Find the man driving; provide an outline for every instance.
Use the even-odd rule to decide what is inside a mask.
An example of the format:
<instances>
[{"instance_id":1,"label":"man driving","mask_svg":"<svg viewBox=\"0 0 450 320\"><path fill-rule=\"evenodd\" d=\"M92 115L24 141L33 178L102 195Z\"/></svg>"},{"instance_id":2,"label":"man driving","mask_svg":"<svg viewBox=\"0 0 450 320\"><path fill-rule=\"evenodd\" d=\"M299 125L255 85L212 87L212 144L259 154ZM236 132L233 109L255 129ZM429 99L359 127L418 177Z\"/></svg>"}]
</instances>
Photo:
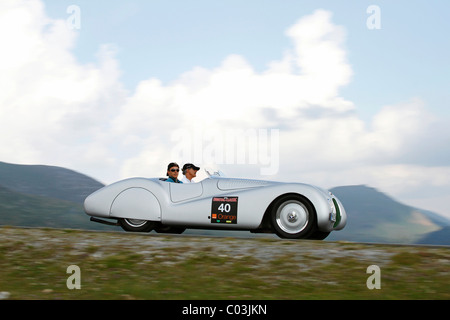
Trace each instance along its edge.
<instances>
[{"instance_id":1,"label":"man driving","mask_svg":"<svg viewBox=\"0 0 450 320\"><path fill-rule=\"evenodd\" d=\"M196 183L192 179L196 177L196 174L197 172L200 168L191 163L187 163L183 165L182 172L184 176L181 180L184 183Z\"/></svg>"}]
</instances>

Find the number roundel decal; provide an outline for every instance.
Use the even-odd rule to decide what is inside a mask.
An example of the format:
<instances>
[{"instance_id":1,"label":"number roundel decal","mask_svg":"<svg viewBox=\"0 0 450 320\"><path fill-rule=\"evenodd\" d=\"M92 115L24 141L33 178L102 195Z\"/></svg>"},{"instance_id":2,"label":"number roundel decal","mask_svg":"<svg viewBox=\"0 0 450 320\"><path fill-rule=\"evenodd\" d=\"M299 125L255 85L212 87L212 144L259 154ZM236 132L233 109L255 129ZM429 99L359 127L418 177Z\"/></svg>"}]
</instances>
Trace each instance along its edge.
<instances>
[{"instance_id":1,"label":"number roundel decal","mask_svg":"<svg viewBox=\"0 0 450 320\"><path fill-rule=\"evenodd\" d=\"M238 197L212 197L211 223L220 223L233 224L237 224L237 213Z\"/></svg>"}]
</instances>

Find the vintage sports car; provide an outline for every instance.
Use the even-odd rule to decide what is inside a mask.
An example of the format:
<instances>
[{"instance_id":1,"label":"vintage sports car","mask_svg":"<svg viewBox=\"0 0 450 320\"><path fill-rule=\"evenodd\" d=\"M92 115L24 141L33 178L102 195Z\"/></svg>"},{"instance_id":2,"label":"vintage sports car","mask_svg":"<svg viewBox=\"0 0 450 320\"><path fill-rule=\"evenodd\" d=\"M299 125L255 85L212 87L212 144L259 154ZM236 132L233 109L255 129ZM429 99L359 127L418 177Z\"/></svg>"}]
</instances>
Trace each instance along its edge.
<instances>
[{"instance_id":1,"label":"vintage sports car","mask_svg":"<svg viewBox=\"0 0 450 320\"><path fill-rule=\"evenodd\" d=\"M331 192L307 184L231 178L226 178L218 172L211 173L207 171L208 177L198 183L184 184L166 182L164 178L131 178L108 185L88 196L84 203L85 212L91 216L91 221L120 226L126 231L147 232L154 230L161 233L182 233L186 228L240 230L246 230L256 233L276 233L280 238L301 239L325 239L331 231L345 228L347 217L343 205Z\"/></svg>"}]
</instances>

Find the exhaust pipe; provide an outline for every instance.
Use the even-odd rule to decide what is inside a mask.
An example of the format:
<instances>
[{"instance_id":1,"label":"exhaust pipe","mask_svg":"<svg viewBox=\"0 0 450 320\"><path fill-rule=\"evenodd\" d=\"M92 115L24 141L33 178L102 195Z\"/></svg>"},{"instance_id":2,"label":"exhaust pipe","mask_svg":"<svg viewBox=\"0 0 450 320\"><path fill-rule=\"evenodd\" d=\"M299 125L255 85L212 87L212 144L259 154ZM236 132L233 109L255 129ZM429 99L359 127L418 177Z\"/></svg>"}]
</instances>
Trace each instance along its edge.
<instances>
[{"instance_id":1,"label":"exhaust pipe","mask_svg":"<svg viewBox=\"0 0 450 320\"><path fill-rule=\"evenodd\" d=\"M119 222L118 221L114 222L104 220L96 218L91 216L90 218L90 222L91 221L107 225L118 226L119 226Z\"/></svg>"}]
</instances>

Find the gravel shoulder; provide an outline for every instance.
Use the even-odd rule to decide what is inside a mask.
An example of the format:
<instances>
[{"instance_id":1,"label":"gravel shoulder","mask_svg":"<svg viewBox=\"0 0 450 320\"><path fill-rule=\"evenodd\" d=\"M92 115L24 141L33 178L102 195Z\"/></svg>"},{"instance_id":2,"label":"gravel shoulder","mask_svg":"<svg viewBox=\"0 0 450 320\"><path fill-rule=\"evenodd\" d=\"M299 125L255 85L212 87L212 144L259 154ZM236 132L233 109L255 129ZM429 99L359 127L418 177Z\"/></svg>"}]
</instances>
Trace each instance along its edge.
<instances>
[{"instance_id":1,"label":"gravel shoulder","mask_svg":"<svg viewBox=\"0 0 450 320\"><path fill-rule=\"evenodd\" d=\"M237 238L183 235L135 234L120 232L99 232L64 229L34 229L10 227L0 227L0 299L221 299L439 299L450 299L450 247L440 247L364 244L344 242L310 241L296 241L267 238ZM75 281L67 267L74 265L80 268L79 277L80 289L68 289L68 282ZM379 282L380 289L369 289L374 280ZM378 266L379 274L375 274L369 266Z\"/></svg>"}]
</instances>

